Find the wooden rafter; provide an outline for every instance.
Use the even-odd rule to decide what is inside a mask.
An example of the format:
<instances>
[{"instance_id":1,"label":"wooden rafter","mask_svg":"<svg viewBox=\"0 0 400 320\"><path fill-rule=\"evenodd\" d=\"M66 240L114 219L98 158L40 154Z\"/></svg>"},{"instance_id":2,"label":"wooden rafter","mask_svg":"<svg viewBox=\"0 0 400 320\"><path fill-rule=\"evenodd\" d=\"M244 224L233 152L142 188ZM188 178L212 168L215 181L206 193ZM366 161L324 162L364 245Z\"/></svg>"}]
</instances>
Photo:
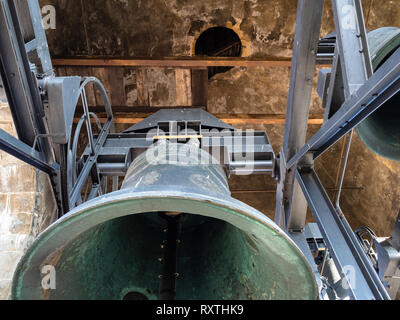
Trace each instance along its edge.
<instances>
[{"instance_id":1,"label":"wooden rafter","mask_svg":"<svg viewBox=\"0 0 400 320\"><path fill-rule=\"evenodd\" d=\"M285 124L285 115L252 114L214 114L217 118L226 123L233 125L281 125ZM153 113L116 113L114 117L116 124L135 124L140 122L149 117ZM311 115L309 119L309 124L314 125L323 125L323 115ZM106 117L101 114L99 116L101 122L105 123ZM80 118L75 118L75 124L79 119Z\"/></svg>"}]
</instances>

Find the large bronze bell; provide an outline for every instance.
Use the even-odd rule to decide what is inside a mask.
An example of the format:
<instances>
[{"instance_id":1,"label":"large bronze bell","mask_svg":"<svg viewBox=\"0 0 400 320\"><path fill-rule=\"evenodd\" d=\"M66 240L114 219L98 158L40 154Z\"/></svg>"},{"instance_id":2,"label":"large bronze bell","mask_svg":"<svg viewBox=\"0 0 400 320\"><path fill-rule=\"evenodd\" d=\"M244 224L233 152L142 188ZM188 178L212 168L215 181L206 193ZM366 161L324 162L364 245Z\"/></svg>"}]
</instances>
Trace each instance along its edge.
<instances>
[{"instance_id":1,"label":"large bronze bell","mask_svg":"<svg viewBox=\"0 0 400 320\"><path fill-rule=\"evenodd\" d=\"M149 162L149 153L145 152L135 160L126 176L121 190L97 198L78 207L51 226L35 241L21 261L14 276L12 295L14 299L187 299L317 299L318 293L315 276L307 260L292 240L274 223L260 212L231 197L225 172L210 154L202 150L193 141L188 144L160 143L148 151L159 156L167 155L167 161ZM44 271L54 270L53 278L48 281ZM45 286L53 280L54 286Z\"/></svg>"},{"instance_id":2,"label":"large bronze bell","mask_svg":"<svg viewBox=\"0 0 400 320\"><path fill-rule=\"evenodd\" d=\"M386 158L394 160L400 161L400 94L397 94L373 114L359 125L357 129L359 136L365 145L374 152ZM400 28L385 27L372 31L368 35L371 55L373 67L375 71L400 47Z\"/></svg>"}]
</instances>

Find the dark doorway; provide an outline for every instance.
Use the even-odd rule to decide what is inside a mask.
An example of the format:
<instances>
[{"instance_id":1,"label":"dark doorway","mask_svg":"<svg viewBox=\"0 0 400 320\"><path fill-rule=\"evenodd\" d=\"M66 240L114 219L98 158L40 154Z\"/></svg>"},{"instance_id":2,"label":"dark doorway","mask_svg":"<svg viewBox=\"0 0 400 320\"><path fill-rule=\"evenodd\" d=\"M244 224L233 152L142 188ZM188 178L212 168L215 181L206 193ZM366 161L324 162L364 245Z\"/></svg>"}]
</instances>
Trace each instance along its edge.
<instances>
[{"instance_id":1,"label":"dark doorway","mask_svg":"<svg viewBox=\"0 0 400 320\"><path fill-rule=\"evenodd\" d=\"M214 27L209 29L208 29L201 34L196 43L195 50L196 56L227 57L240 57L242 52L242 44L240 39L238 35L231 29L224 27ZM209 67L209 79L213 76L218 73L223 73L233 68L231 67Z\"/></svg>"}]
</instances>

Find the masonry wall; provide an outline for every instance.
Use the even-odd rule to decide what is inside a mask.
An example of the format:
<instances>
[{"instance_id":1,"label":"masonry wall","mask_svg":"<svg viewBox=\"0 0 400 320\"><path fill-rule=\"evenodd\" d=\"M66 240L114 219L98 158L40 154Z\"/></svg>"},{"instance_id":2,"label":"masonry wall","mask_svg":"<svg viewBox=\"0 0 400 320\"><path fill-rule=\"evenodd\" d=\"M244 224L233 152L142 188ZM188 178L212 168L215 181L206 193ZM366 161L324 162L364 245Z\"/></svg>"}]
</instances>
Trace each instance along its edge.
<instances>
[{"instance_id":1,"label":"masonry wall","mask_svg":"<svg viewBox=\"0 0 400 320\"><path fill-rule=\"evenodd\" d=\"M0 300L8 299L10 295L11 284L14 271L20 259L25 251L32 243L37 236L42 231L54 220L56 207L47 175L40 173L36 169L1 151L0 152ZM0 128L15 136L16 132L8 105L0 102Z\"/></svg>"}]
</instances>

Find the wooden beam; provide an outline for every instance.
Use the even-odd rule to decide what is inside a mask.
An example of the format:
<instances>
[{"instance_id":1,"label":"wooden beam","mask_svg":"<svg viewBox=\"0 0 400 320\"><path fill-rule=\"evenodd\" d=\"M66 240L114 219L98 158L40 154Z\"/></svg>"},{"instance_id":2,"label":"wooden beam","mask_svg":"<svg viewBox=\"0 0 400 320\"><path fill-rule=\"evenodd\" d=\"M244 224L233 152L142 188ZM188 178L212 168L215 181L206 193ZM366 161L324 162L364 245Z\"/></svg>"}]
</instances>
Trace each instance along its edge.
<instances>
[{"instance_id":1,"label":"wooden beam","mask_svg":"<svg viewBox=\"0 0 400 320\"><path fill-rule=\"evenodd\" d=\"M286 120L284 115L277 115L259 114L255 115L249 114L214 114L217 118L226 123L233 125L284 125ZM136 124L142 121L153 114L150 113L126 113L120 114L118 113L114 115L115 123L118 124ZM322 125L324 120L323 119L323 115L312 115L309 119L308 124L313 125ZM102 123L106 122L106 118L104 114L100 114L99 118ZM79 122L79 118L75 118L75 123Z\"/></svg>"},{"instance_id":2,"label":"wooden beam","mask_svg":"<svg viewBox=\"0 0 400 320\"><path fill-rule=\"evenodd\" d=\"M124 59L94 58L77 58L55 59L51 60L54 66L75 66L98 67L160 67L183 68L225 67L291 67L291 59L287 58L274 57L268 58L242 58L220 57L165 57L163 58L146 58Z\"/></svg>"},{"instance_id":3,"label":"wooden beam","mask_svg":"<svg viewBox=\"0 0 400 320\"><path fill-rule=\"evenodd\" d=\"M208 69L203 69L201 70L197 69L195 70L191 70L191 82L192 102L191 100L192 106L197 107L205 106L207 110L208 98Z\"/></svg>"}]
</instances>

